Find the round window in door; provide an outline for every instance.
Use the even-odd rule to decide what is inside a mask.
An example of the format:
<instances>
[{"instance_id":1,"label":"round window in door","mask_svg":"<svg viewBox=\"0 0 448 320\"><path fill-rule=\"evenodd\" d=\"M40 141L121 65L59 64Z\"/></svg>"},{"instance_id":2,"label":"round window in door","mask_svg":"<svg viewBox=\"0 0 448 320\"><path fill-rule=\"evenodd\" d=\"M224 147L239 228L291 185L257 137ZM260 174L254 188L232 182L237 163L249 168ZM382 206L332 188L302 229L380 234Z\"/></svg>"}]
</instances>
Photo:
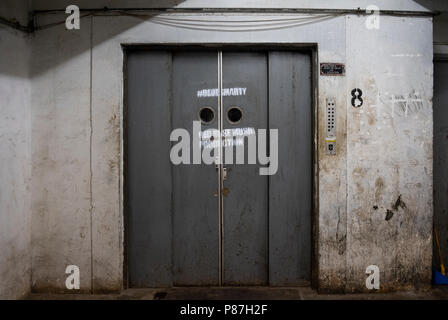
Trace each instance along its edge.
<instances>
[{"instance_id":1,"label":"round window in door","mask_svg":"<svg viewBox=\"0 0 448 320\"><path fill-rule=\"evenodd\" d=\"M233 106L229 108L227 112L227 120L232 124L237 124L242 120L243 114L243 113L240 107Z\"/></svg>"},{"instance_id":2,"label":"round window in door","mask_svg":"<svg viewBox=\"0 0 448 320\"><path fill-rule=\"evenodd\" d=\"M215 115L214 110L210 107L204 107L200 109L199 114L199 118L203 124L211 124L213 121L215 117Z\"/></svg>"}]
</instances>

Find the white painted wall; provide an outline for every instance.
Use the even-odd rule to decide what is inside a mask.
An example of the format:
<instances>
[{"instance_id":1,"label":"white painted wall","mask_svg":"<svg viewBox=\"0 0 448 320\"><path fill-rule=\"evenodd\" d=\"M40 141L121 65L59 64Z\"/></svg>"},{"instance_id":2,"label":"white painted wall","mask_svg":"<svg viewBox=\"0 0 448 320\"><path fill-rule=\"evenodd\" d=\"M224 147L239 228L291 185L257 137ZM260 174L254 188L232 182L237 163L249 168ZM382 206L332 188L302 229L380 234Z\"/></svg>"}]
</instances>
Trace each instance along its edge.
<instances>
[{"instance_id":1,"label":"white painted wall","mask_svg":"<svg viewBox=\"0 0 448 320\"><path fill-rule=\"evenodd\" d=\"M30 248L30 176L31 172L30 143L30 83L28 70L30 55L30 46L28 36L8 27L0 26L0 152L0 283L0 299L13 299L22 297L30 292L30 271L31 267ZM0 12L7 12L9 17L16 17L20 20L22 4L17 1L7 11L4 5L12 4L12 1L3 1L0 6Z\"/></svg>"}]
</instances>

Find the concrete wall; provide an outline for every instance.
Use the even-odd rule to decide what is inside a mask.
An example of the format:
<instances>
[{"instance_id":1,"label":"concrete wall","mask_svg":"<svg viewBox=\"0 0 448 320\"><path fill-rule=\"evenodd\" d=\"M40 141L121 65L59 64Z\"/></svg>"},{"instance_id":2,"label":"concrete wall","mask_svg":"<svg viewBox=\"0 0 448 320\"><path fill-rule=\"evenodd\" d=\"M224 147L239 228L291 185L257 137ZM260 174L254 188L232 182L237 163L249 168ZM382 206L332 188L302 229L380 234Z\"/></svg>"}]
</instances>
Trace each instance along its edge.
<instances>
[{"instance_id":1,"label":"concrete wall","mask_svg":"<svg viewBox=\"0 0 448 320\"><path fill-rule=\"evenodd\" d=\"M319 61L347 63L346 77L318 77L318 175L317 250L318 286L323 291L365 291L365 268L371 264L379 265L381 272L381 285L384 290L430 285L432 202L432 18L409 18L382 16L380 30L367 30L363 16L340 16L308 24L284 29L250 32L230 32L200 31L167 26L131 17L90 17L82 20L80 31L66 31L63 25L37 32L33 38L32 83L32 145L33 274L32 285L34 291L65 291L65 267L69 264L79 265L81 272L81 288L85 293L121 290L123 271L122 155L123 55L121 44L182 43L255 43L272 42L317 44ZM324 110L326 97L335 98L337 107L337 156L326 156L324 150ZM352 108L350 91L355 87L363 90L364 106L358 109ZM53 15L37 19L41 23L66 17ZM254 16L230 16L211 17L238 20ZM46 8L46 1L35 1L36 8ZM199 5L199 1L186 1L185 6ZM401 9L409 8L399 1Z\"/></svg>"},{"instance_id":2,"label":"concrete wall","mask_svg":"<svg viewBox=\"0 0 448 320\"><path fill-rule=\"evenodd\" d=\"M90 268L91 262L91 182L90 159L91 155L90 136L91 132L90 115L90 93L91 89L90 76L90 25L84 21L81 30L72 32L62 32L56 28L38 32L33 37L33 43L31 68L32 86L32 168L32 243L33 269L32 288L49 289L65 287L65 267L72 264L81 266L81 287L84 291L91 286Z\"/></svg>"},{"instance_id":3,"label":"concrete wall","mask_svg":"<svg viewBox=\"0 0 448 320\"><path fill-rule=\"evenodd\" d=\"M398 289L429 284L430 277L432 238L432 110L433 74L432 57L431 20L411 18L382 18L380 32L361 28L362 18L352 16L347 19L347 69L351 71L347 76L347 89L362 87L365 107L353 108L347 100L347 230L347 290L362 290L365 267L370 264L378 265L381 271L381 288Z\"/></svg>"},{"instance_id":4,"label":"concrete wall","mask_svg":"<svg viewBox=\"0 0 448 320\"><path fill-rule=\"evenodd\" d=\"M0 273L0 299L13 299L25 296L30 290L30 272L31 268L30 249L30 166L31 162L30 153L30 86L29 75L30 43L27 35L8 27L0 26L0 146ZM22 1L2 1L0 7L0 15L19 20L28 20L22 15L28 11L21 8L26 8L26 4Z\"/></svg>"}]
</instances>

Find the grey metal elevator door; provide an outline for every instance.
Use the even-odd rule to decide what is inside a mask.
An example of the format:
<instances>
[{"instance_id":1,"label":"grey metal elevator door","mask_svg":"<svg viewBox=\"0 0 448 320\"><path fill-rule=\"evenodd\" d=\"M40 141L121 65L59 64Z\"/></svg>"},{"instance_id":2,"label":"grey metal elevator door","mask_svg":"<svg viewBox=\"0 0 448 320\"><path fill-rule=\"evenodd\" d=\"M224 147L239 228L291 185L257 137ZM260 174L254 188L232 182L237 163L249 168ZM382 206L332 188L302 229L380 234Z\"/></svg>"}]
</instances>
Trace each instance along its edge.
<instances>
[{"instance_id":1,"label":"grey metal elevator door","mask_svg":"<svg viewBox=\"0 0 448 320\"><path fill-rule=\"evenodd\" d=\"M310 279L311 253L312 154L311 63L309 55L298 52L280 51L251 51L243 52L223 51L222 56L222 79L218 71L219 57L218 51L131 51L127 53L125 172L125 202L127 210L127 239L128 279L130 287L161 287L177 285L299 285ZM204 107L209 113L208 121L202 123L202 130L222 128L221 135L225 138L225 132L251 132L260 144L257 134L260 129L278 129L278 169L274 175L260 175L260 162L248 164L248 139L244 139L244 164L235 164L236 150L233 146L234 162L220 166L202 164L186 164L172 165L169 152L175 143L169 140L173 129L185 128L193 141L193 121L198 119ZM223 97L219 97L218 85L222 85ZM224 170L228 173L224 179L220 170Z\"/></svg>"}]
</instances>

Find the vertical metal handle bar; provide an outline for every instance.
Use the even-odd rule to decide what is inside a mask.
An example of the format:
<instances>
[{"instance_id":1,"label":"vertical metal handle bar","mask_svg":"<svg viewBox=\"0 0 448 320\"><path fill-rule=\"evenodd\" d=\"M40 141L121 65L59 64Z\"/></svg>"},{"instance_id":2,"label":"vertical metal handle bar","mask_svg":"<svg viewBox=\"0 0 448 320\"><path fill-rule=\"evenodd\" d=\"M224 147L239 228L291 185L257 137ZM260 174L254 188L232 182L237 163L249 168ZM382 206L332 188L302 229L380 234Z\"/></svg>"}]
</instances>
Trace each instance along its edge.
<instances>
[{"instance_id":1,"label":"vertical metal handle bar","mask_svg":"<svg viewBox=\"0 0 448 320\"><path fill-rule=\"evenodd\" d=\"M222 51L218 51L218 121L219 143L219 148L218 153L219 153L218 188L218 199L219 229L219 286L223 286L223 271L224 273L223 264L223 225L223 173L222 140L223 120L222 89Z\"/></svg>"}]
</instances>

